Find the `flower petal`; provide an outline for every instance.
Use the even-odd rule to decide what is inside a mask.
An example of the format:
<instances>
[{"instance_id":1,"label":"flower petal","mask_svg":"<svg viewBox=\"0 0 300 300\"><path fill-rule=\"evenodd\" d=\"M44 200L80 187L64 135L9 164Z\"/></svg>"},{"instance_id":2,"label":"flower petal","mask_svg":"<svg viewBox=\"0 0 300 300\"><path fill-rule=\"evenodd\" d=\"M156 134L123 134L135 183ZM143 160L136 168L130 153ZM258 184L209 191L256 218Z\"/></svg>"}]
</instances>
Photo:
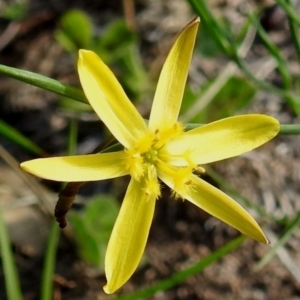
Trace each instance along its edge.
<instances>
[{"instance_id":1,"label":"flower petal","mask_svg":"<svg viewBox=\"0 0 300 300\"><path fill-rule=\"evenodd\" d=\"M186 25L175 41L167 58L163 66L159 79L149 120L149 128L153 131L159 128L172 126L176 123L180 109L185 86L195 41L200 19L196 18Z\"/></svg>"},{"instance_id":2,"label":"flower petal","mask_svg":"<svg viewBox=\"0 0 300 300\"><path fill-rule=\"evenodd\" d=\"M280 124L276 119L269 116L256 114L245 115L226 118L189 131L185 133L180 137L170 142L165 146L165 150L169 153L169 159L168 163L176 165L184 165L184 161L180 162L177 157L188 152L193 162L197 164L205 164L236 156L249 151L265 143L270 140L278 134L280 128Z\"/></svg>"},{"instance_id":3,"label":"flower petal","mask_svg":"<svg viewBox=\"0 0 300 300\"><path fill-rule=\"evenodd\" d=\"M194 204L207 212L217 218L238 230L242 233L262 243L268 244L269 243L262 230L257 223L249 213L231 198L221 191L194 175L190 175L189 187L188 187L183 190L175 190L175 191ZM174 184L171 176L161 172L158 176L172 189L174 189Z\"/></svg>"},{"instance_id":4,"label":"flower petal","mask_svg":"<svg viewBox=\"0 0 300 300\"><path fill-rule=\"evenodd\" d=\"M128 171L125 169L124 160L124 151L117 152L98 154L71 156L36 159L24 162L20 166L23 170L40 177L46 179L65 182L92 181L107 179L127 175Z\"/></svg>"},{"instance_id":5,"label":"flower petal","mask_svg":"<svg viewBox=\"0 0 300 300\"><path fill-rule=\"evenodd\" d=\"M137 267L143 254L148 237L150 227L153 217L155 205L155 198L149 198L143 191L141 183L131 179L128 189L112 233L108 246L105 259L105 269L107 280L107 284L104 288L105 292L109 294L112 293L121 287L131 276Z\"/></svg>"},{"instance_id":6,"label":"flower petal","mask_svg":"<svg viewBox=\"0 0 300 300\"><path fill-rule=\"evenodd\" d=\"M79 52L78 69L80 80L86 96L95 111L119 142L127 148L134 145L135 141L143 135L148 130L144 120L126 95L123 89L111 71L93 51L81 50Z\"/></svg>"}]
</instances>

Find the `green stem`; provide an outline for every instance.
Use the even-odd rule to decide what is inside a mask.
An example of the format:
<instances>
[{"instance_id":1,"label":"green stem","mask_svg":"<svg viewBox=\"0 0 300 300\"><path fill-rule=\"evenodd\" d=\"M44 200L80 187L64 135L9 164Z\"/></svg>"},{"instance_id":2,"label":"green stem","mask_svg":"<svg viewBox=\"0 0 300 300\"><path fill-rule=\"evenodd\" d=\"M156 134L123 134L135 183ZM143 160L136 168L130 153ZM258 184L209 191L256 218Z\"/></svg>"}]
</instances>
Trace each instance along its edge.
<instances>
[{"instance_id":1,"label":"green stem","mask_svg":"<svg viewBox=\"0 0 300 300\"><path fill-rule=\"evenodd\" d=\"M279 134L284 135L300 135L300 124L281 124L280 126L280 130Z\"/></svg>"}]
</instances>

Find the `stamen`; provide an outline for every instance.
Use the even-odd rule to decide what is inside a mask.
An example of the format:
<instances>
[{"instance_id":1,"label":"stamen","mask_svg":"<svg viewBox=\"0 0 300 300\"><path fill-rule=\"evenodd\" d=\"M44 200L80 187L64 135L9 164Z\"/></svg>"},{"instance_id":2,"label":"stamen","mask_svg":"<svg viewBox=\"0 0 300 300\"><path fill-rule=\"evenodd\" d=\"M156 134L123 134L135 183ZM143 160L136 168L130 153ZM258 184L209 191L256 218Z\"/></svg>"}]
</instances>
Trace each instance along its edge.
<instances>
[{"instance_id":1,"label":"stamen","mask_svg":"<svg viewBox=\"0 0 300 300\"><path fill-rule=\"evenodd\" d=\"M147 170L145 178L145 185L144 190L147 196L148 195L151 199L153 196L156 200L157 199L161 196L160 185L157 178L157 174L156 169L154 165L148 164Z\"/></svg>"},{"instance_id":2,"label":"stamen","mask_svg":"<svg viewBox=\"0 0 300 300\"><path fill-rule=\"evenodd\" d=\"M132 177L139 181L142 176L143 176L144 172L144 158L137 152L133 149L125 149L126 156L125 166L127 170L128 170Z\"/></svg>"},{"instance_id":3,"label":"stamen","mask_svg":"<svg viewBox=\"0 0 300 300\"><path fill-rule=\"evenodd\" d=\"M194 170L196 173L200 174L200 175L205 173L205 169L204 168L200 166L196 166Z\"/></svg>"}]
</instances>

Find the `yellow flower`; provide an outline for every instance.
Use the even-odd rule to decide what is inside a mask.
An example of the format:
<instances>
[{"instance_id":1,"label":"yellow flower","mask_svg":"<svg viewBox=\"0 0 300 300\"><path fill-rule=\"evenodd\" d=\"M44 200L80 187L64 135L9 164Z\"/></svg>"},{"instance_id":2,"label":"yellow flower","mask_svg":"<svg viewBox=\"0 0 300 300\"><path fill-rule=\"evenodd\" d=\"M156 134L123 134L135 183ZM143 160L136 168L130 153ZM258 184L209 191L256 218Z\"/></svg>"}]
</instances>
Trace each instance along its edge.
<instances>
[{"instance_id":1,"label":"yellow flower","mask_svg":"<svg viewBox=\"0 0 300 300\"><path fill-rule=\"evenodd\" d=\"M175 41L164 65L158 82L148 126L130 101L112 72L94 52L83 50L79 51L78 71L83 89L92 107L114 136L124 147L123 151L109 153L39 159L25 162L21 164L23 170L46 179L71 182L82 181L93 181L117 177L129 174L131 178L124 200L112 232L105 257L105 270L108 284L104 287L105 293L113 293L129 279L137 267L144 251L153 217L156 200L160 197L161 190L158 178L173 190L175 197L186 199L250 237L262 243L269 243L256 221L238 204L225 194L193 174L194 171L205 172L201 165L235 156L251 150L263 144L276 136L279 130L279 122L272 117L256 114L231 117L185 132L182 124L177 121L199 23L199 19L194 19L184 28Z\"/></svg>"}]
</instances>

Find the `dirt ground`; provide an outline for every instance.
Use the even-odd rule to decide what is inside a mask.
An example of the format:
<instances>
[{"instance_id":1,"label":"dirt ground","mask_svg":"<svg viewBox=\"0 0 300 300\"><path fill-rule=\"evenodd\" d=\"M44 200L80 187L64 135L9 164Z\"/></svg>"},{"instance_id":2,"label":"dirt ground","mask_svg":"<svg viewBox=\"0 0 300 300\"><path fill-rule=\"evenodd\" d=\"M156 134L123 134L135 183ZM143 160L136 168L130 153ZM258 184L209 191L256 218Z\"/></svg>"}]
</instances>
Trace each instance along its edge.
<instances>
[{"instance_id":1,"label":"dirt ground","mask_svg":"<svg viewBox=\"0 0 300 300\"><path fill-rule=\"evenodd\" d=\"M260 270L256 265L271 247L248 240L239 248L207 268L203 272L164 292L158 293L148 299L183 300L203 299L208 300L293 300L300 299L300 234L297 230L271 261ZM168 190L164 188L164 195L157 203L156 212L147 246L145 261L120 292L125 294L150 286L197 262L239 235L236 231L195 207L187 201L171 200ZM0 63L36 72L75 86L79 86L73 57L62 49L52 36L60 16L70 8L80 8L89 13L98 29L114 19L123 16L122 1L43 1L31 0L27 19L20 22L11 22L0 17ZM28 185L34 186L42 195L51 211L56 200L59 185L24 178L16 165L20 162L34 157L0 136L0 198L13 242L14 251L25 300L38 299L44 251L52 216L40 209L39 201ZM257 150L230 160L214 164L213 169L226 178L230 186L261 208L279 218L295 218L299 211L300 146L298 137L285 137L281 136ZM0 118L19 130L52 155L66 153L66 114L58 109L57 96L49 92L0 76ZM135 20L141 40L142 57L148 70L154 74L161 64L173 38L194 15L187 4L181 0L141 1L136 2ZM69 300L112 299L101 290L106 281L103 273L78 259L69 230L61 237L57 261L55 281L55 300ZM282 99L261 91L250 106L242 112L256 112L269 114L277 118L283 123L300 123ZM194 82L214 75L228 64L224 58L203 60L199 57L194 57L189 80ZM111 191L122 201L128 179L119 179L109 183L89 183L83 190L79 198L82 203L98 192ZM224 14L235 26L243 22L244 2L238 0L218 1L209 1L216 14ZM271 17L271 35L290 62L292 70L299 75L299 65L293 64L293 53L284 19L275 23L282 26L273 27ZM101 123L93 119L79 122L79 142L83 145L88 138L97 139L97 132L104 131ZM249 211L262 225L273 245L284 228L259 216L253 208ZM263 57L268 58L259 41L255 40L249 53L249 59L254 65ZM0 268L0 299L6 299L3 274ZM266 80L277 80L276 73L272 68L265 76ZM273 1L255 1L248 5L269 6ZM218 185L208 174L205 178ZM5 3L0 1L0 9Z\"/></svg>"}]
</instances>

